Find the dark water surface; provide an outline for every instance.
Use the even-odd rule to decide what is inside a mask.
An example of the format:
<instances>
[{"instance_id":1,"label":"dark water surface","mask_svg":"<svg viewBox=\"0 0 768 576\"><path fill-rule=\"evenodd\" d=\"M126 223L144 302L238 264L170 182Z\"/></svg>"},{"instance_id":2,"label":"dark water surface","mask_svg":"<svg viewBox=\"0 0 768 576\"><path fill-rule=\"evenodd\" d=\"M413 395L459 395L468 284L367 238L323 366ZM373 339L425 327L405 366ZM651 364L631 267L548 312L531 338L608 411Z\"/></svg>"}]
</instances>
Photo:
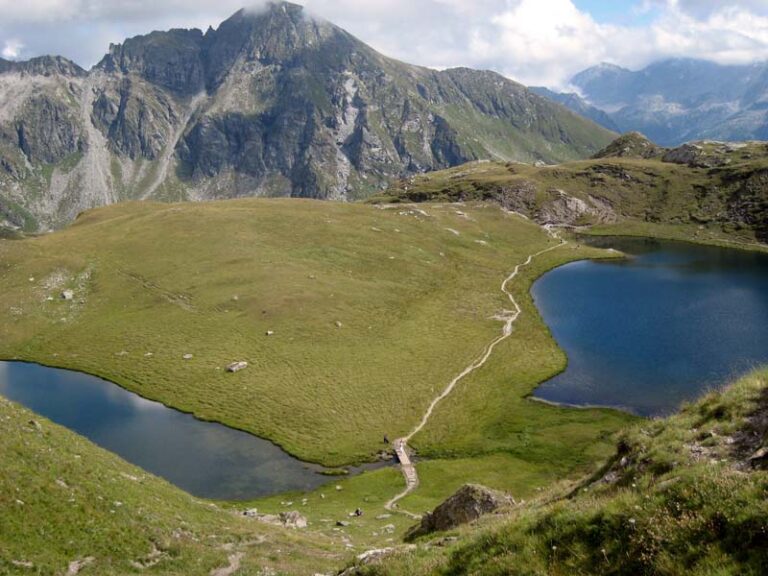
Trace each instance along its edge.
<instances>
[{"instance_id":1,"label":"dark water surface","mask_svg":"<svg viewBox=\"0 0 768 576\"><path fill-rule=\"evenodd\" d=\"M663 415L675 410L682 401L693 399L708 389L720 386L759 365L768 363L768 255L742 251L647 239L605 238L588 240L589 244L615 248L631 256L626 260L607 262L585 261L569 264L546 274L532 287L536 304L557 341L567 354L569 362L566 371L540 386L534 396L561 403L621 407L642 415Z\"/></svg>"},{"instance_id":2,"label":"dark water surface","mask_svg":"<svg viewBox=\"0 0 768 576\"><path fill-rule=\"evenodd\" d=\"M231 500L244 500L288 491L313 489L333 479L319 473L322 468L299 461L264 439L214 423L204 422L155 402L149 401L116 385L93 376L31 364L0 361L0 394L78 433L127 460L197 496Z\"/></svg>"}]
</instances>

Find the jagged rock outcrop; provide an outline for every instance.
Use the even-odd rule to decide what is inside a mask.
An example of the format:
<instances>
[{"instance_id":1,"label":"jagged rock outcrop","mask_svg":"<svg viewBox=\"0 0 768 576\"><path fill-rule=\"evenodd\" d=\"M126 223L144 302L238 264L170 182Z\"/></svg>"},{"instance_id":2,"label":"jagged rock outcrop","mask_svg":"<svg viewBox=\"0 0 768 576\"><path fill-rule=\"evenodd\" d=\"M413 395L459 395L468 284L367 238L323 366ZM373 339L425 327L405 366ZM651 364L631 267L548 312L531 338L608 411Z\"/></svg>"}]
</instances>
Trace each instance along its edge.
<instances>
[{"instance_id":1,"label":"jagged rock outcrop","mask_svg":"<svg viewBox=\"0 0 768 576\"><path fill-rule=\"evenodd\" d=\"M593 156L594 159L611 158L627 158L648 159L661 156L667 151L663 148L658 146L639 132L630 132L623 135Z\"/></svg>"},{"instance_id":2,"label":"jagged rock outcrop","mask_svg":"<svg viewBox=\"0 0 768 576\"><path fill-rule=\"evenodd\" d=\"M459 489L456 493L439 505L430 513L425 514L420 523L408 532L407 539L411 539L434 532L448 530L473 521L481 516L492 513L505 506L514 505L514 500L511 496L474 484L468 484Z\"/></svg>"},{"instance_id":3,"label":"jagged rock outcrop","mask_svg":"<svg viewBox=\"0 0 768 576\"><path fill-rule=\"evenodd\" d=\"M58 56L42 56L22 62L11 61L0 58L0 74L16 73L21 75L50 77L51 76L78 77L83 77L87 75L87 72L75 63L65 58Z\"/></svg>"},{"instance_id":4,"label":"jagged rock outcrop","mask_svg":"<svg viewBox=\"0 0 768 576\"><path fill-rule=\"evenodd\" d=\"M31 231L55 227L70 221L84 209L125 199L206 199L252 195L284 195L337 199L364 197L387 186L393 179L481 158L553 162L589 156L611 139L611 133L495 73L460 69L437 71L406 64L384 57L335 25L307 15L299 5L273 2L260 11L240 10L216 29L155 32L113 45L99 64L87 72L63 58L47 57L18 63L0 60L0 219Z\"/></svg>"}]
</instances>

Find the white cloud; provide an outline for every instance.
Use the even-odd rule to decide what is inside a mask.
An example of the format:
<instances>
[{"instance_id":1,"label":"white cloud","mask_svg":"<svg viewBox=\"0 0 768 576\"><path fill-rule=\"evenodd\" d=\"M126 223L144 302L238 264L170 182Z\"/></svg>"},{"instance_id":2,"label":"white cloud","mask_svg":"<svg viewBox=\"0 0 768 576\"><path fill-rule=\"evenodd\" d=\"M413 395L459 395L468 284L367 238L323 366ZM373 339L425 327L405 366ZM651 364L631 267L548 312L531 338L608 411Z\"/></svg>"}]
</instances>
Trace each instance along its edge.
<instances>
[{"instance_id":1,"label":"white cloud","mask_svg":"<svg viewBox=\"0 0 768 576\"><path fill-rule=\"evenodd\" d=\"M0 56L5 59L12 60L18 59L20 56L23 48L23 44L19 41L14 39L10 39L5 41L2 51L0 51Z\"/></svg>"},{"instance_id":2,"label":"white cloud","mask_svg":"<svg viewBox=\"0 0 768 576\"><path fill-rule=\"evenodd\" d=\"M649 3L654 3L666 7L678 9L686 12L696 17L705 18L720 11L732 9L745 10L758 14L768 14L768 3L764 0L645 0Z\"/></svg>"},{"instance_id":3,"label":"white cloud","mask_svg":"<svg viewBox=\"0 0 768 576\"><path fill-rule=\"evenodd\" d=\"M637 25L606 24L577 9L572 0L305 0L308 10L338 24L386 54L413 63L442 68L460 65L493 69L525 83L563 86L574 73L604 60L634 68L667 57L699 57L725 63L740 63L768 59L768 1L760 0L636 0ZM23 56L60 52L87 67L99 60L111 42L120 42L126 37L158 29L215 26L244 4L263 5L263 1L233 0L91 0L0 0L0 39L14 38L4 41L8 54L24 45Z\"/></svg>"}]
</instances>

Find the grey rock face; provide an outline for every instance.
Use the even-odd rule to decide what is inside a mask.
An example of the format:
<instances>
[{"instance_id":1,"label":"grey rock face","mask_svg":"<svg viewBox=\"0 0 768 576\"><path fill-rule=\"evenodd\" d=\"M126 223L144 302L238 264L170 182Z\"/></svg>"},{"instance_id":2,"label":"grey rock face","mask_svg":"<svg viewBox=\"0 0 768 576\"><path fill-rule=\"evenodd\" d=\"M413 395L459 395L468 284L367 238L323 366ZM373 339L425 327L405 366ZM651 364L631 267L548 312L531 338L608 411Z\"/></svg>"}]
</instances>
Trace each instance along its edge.
<instances>
[{"instance_id":1,"label":"grey rock face","mask_svg":"<svg viewBox=\"0 0 768 576\"><path fill-rule=\"evenodd\" d=\"M130 76L107 86L101 91L94 103L91 119L108 140L113 153L135 160L144 159L152 161L158 159L167 144L167 136L178 119L175 113L173 100L166 94L157 90L134 89Z\"/></svg>"},{"instance_id":2,"label":"grey rock face","mask_svg":"<svg viewBox=\"0 0 768 576\"><path fill-rule=\"evenodd\" d=\"M259 13L241 10L215 29L155 32L111 46L103 60L88 73L62 58L43 58L21 63L0 60L0 217L30 230L53 228L71 220L80 210L124 199L210 199L243 196L276 195L332 199L354 199L375 193L397 178L482 158L554 162L588 156L610 141L612 134L498 74L461 69L438 71L412 66L386 58L338 27L306 15L300 6L275 2Z\"/></svg>"},{"instance_id":3,"label":"grey rock face","mask_svg":"<svg viewBox=\"0 0 768 576\"><path fill-rule=\"evenodd\" d=\"M18 147L30 162L38 162L46 164L53 164L76 152L83 151L86 145L82 136L79 118L62 102L46 94L41 94L31 98L25 102L22 112L15 126Z\"/></svg>"},{"instance_id":4,"label":"grey rock face","mask_svg":"<svg viewBox=\"0 0 768 576\"><path fill-rule=\"evenodd\" d=\"M109 73L136 74L151 84L159 86L181 95L192 95L202 90L205 85L205 76L202 58L202 50L203 34L198 30L173 30L166 32L154 32L148 35L129 39L121 45L111 45L109 52L97 66Z\"/></svg>"},{"instance_id":5,"label":"grey rock face","mask_svg":"<svg viewBox=\"0 0 768 576\"><path fill-rule=\"evenodd\" d=\"M464 486L452 496L435 508L433 512L426 514L422 519L421 523L410 531L407 538L411 539L423 535L435 532L448 530L475 520L481 516L492 513L504 506L514 504L514 500L509 496L478 485L469 484Z\"/></svg>"},{"instance_id":6,"label":"grey rock face","mask_svg":"<svg viewBox=\"0 0 768 576\"><path fill-rule=\"evenodd\" d=\"M663 157L663 161L670 163L681 164L692 166L698 166L703 155L703 151L702 147L695 144L685 144L668 152Z\"/></svg>"},{"instance_id":7,"label":"grey rock face","mask_svg":"<svg viewBox=\"0 0 768 576\"><path fill-rule=\"evenodd\" d=\"M58 56L42 56L23 62L8 61L0 58L0 74L11 73L18 73L23 75L40 76L52 76L83 77L87 74L86 71L73 62L65 58Z\"/></svg>"}]
</instances>

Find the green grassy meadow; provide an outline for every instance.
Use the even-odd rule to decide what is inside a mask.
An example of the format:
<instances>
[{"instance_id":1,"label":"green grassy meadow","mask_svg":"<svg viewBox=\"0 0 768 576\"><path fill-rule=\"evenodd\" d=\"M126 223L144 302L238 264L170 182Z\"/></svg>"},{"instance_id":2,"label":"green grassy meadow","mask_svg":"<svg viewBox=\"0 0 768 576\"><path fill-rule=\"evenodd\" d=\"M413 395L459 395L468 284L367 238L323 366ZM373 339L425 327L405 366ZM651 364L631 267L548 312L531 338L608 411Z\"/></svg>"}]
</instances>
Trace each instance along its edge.
<instances>
[{"instance_id":1,"label":"green grassy meadow","mask_svg":"<svg viewBox=\"0 0 768 576\"><path fill-rule=\"evenodd\" d=\"M196 204L123 204L87 212L71 227L50 235L0 241L0 356L92 373L164 404L268 438L301 458L335 467L372 459L383 448L382 435L394 438L411 430L433 398L500 333L502 323L491 317L510 305L500 283L529 255L558 243L538 226L489 203L380 206L262 199ZM290 574L342 564L357 552L398 543L413 520L384 510L384 503L404 488L404 480L396 467L337 478L311 494L285 494L248 503L204 503L43 420L43 435L28 426L31 413L3 400L2 411L7 432L0 436L0 450L12 464L0 483L0 525L13 527L0 536L1 562L32 562L42 574L59 572L67 559L95 556L92 573L121 574L128 562L147 557L155 547L175 561L153 569L161 573L209 573L214 565L226 565L228 553L243 552L255 574L257 565L275 566ZM528 289L548 269L578 259L616 256L572 242L538 258L509 285L523 310L512 335L497 348L488 364L462 381L437 409L427 427L414 439L422 485L400 505L418 513L432 508L466 482L479 482L528 499L554 483L591 473L611 453L615 433L636 419L619 411L562 409L527 399L538 383L563 369L566 362L536 310ZM297 509L311 523L306 531L290 532L238 518L239 511L253 507L265 514ZM79 490L73 503L58 493L57 478ZM247 370L231 375L223 369L237 359L250 362ZM177 528L195 534L177 543ZM71 531L52 533L71 518ZM359 506L366 514L356 519L348 515ZM62 299L64 290L73 290L74 299ZM264 538L255 553L249 545Z\"/></svg>"},{"instance_id":2,"label":"green grassy meadow","mask_svg":"<svg viewBox=\"0 0 768 576\"><path fill-rule=\"evenodd\" d=\"M641 422L622 433L611 463L577 490L551 489L537 498L448 533L457 540L450 548L435 544L447 535L443 533L421 538L416 549L404 550L381 562L360 569L360 574L381 576L548 575L578 574L627 576L636 574L713 576L762 575L768 563L768 498L768 476L764 460L753 463L749 456L766 443L766 415L768 411L768 372L763 368L743 378L721 391L713 392L667 419Z\"/></svg>"},{"instance_id":3,"label":"green grassy meadow","mask_svg":"<svg viewBox=\"0 0 768 576\"><path fill-rule=\"evenodd\" d=\"M242 200L204 204L125 204L86 213L73 226L56 234L0 243L3 291L0 297L0 356L90 372L115 382L150 399L269 438L296 456L331 466L370 459L382 446L382 437L403 435L416 423L430 401L502 328L492 316L508 304L499 286L511 269L531 254L555 242L537 226L484 203L468 207L434 205L416 209L280 200ZM541 379L562 369L565 361L526 295L535 274L570 260L603 254L595 250L570 246L548 253L544 262L514 284L527 309L516 331L522 335L517 347L507 344L493 359L514 367L473 375L485 392L510 397L509 403L523 406L534 429L561 418L557 411L522 400ZM491 435L498 423L484 418L485 393L470 394L452 409L454 437L438 439L441 452L466 451L460 439L486 424ZM611 413L565 416L616 428L626 419ZM247 360L251 367L235 375L223 370L235 360ZM59 297L65 287L75 291L71 302Z\"/></svg>"}]
</instances>

